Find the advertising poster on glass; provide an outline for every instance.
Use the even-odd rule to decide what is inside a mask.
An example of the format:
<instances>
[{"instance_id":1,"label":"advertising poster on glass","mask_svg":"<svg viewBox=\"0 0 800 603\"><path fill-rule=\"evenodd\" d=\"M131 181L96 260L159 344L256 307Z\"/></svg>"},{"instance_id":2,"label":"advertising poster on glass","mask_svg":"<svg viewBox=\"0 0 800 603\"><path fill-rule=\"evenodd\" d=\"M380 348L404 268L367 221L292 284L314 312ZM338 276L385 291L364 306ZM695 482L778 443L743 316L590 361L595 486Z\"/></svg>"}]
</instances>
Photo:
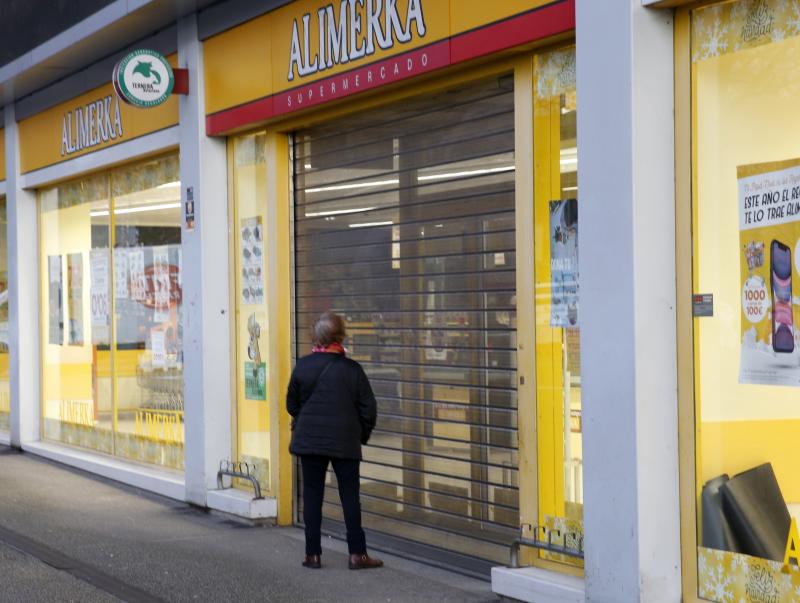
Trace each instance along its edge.
<instances>
[{"instance_id":1,"label":"advertising poster on glass","mask_svg":"<svg viewBox=\"0 0 800 603\"><path fill-rule=\"evenodd\" d=\"M242 303L256 305L263 304L264 298L263 261L263 230L260 217L243 219L241 223L241 268L242 272L241 285Z\"/></svg>"},{"instance_id":2,"label":"advertising poster on glass","mask_svg":"<svg viewBox=\"0 0 800 603\"><path fill-rule=\"evenodd\" d=\"M160 323L170 320L170 305L171 287L169 253L169 248L165 246L153 247L153 269L152 274L154 305L154 322Z\"/></svg>"},{"instance_id":3,"label":"advertising poster on glass","mask_svg":"<svg viewBox=\"0 0 800 603\"><path fill-rule=\"evenodd\" d=\"M90 299L91 311L92 343L96 345L109 344L109 310L110 306L109 299L109 259L108 248L104 249L93 249L90 253Z\"/></svg>"},{"instance_id":4,"label":"advertising poster on glass","mask_svg":"<svg viewBox=\"0 0 800 603\"><path fill-rule=\"evenodd\" d=\"M578 207L576 199L550 201L551 302L551 327L571 328L578 326Z\"/></svg>"},{"instance_id":5,"label":"advertising poster on glass","mask_svg":"<svg viewBox=\"0 0 800 603\"><path fill-rule=\"evenodd\" d=\"M50 255L48 258L48 274L49 294L48 321L49 325L48 332L48 343L56 345L63 345L64 335L63 294L62 255Z\"/></svg>"},{"instance_id":6,"label":"advertising poster on glass","mask_svg":"<svg viewBox=\"0 0 800 603\"><path fill-rule=\"evenodd\" d=\"M128 257L127 250L123 248L114 249L114 257L115 279L114 283L115 297L118 300L123 300L129 297L128 262Z\"/></svg>"},{"instance_id":7,"label":"advertising poster on glass","mask_svg":"<svg viewBox=\"0 0 800 603\"><path fill-rule=\"evenodd\" d=\"M800 347L797 333L798 303L797 288L800 284L798 268L800 260L800 158L788 161L738 166L738 185L740 233L741 295L741 340L740 383L793 386L800 386Z\"/></svg>"},{"instance_id":8,"label":"advertising poster on glass","mask_svg":"<svg viewBox=\"0 0 800 603\"><path fill-rule=\"evenodd\" d=\"M245 361L244 371L245 375L245 398L249 400L266 400L266 363L262 362L259 339L261 335L261 327L254 312L249 318L247 325L249 337L247 349L247 356L250 361Z\"/></svg>"},{"instance_id":9,"label":"advertising poster on glass","mask_svg":"<svg viewBox=\"0 0 800 603\"><path fill-rule=\"evenodd\" d=\"M129 249L127 253L129 268L128 277L129 275L130 298L131 300L143 302L147 296L147 285L145 271L144 251L140 248Z\"/></svg>"},{"instance_id":10,"label":"advertising poster on glass","mask_svg":"<svg viewBox=\"0 0 800 603\"><path fill-rule=\"evenodd\" d=\"M82 346L84 342L83 307L83 257L81 253L67 254L68 298L69 334L69 345Z\"/></svg>"}]
</instances>

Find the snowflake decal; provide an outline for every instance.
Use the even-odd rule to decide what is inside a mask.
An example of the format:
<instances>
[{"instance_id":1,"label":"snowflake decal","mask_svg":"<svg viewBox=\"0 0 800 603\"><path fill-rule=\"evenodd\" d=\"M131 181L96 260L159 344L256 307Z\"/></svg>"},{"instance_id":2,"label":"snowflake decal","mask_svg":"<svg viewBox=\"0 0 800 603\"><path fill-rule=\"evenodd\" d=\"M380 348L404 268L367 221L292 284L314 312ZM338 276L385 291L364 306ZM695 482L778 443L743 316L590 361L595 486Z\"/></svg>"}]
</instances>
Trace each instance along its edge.
<instances>
[{"instance_id":1,"label":"snowflake decal","mask_svg":"<svg viewBox=\"0 0 800 603\"><path fill-rule=\"evenodd\" d=\"M731 566L734 571L743 571L747 569L747 565L745 557L742 555L737 554L733 554L732 559Z\"/></svg>"},{"instance_id":2,"label":"snowflake decal","mask_svg":"<svg viewBox=\"0 0 800 603\"><path fill-rule=\"evenodd\" d=\"M717 603L733 603L733 590L732 579L725 571L725 567L720 566L709 569L706 578L701 587L701 596L708 598Z\"/></svg>"},{"instance_id":3,"label":"snowflake decal","mask_svg":"<svg viewBox=\"0 0 800 603\"><path fill-rule=\"evenodd\" d=\"M792 35L800 35L800 3L796 0L792 0L790 12L786 20L786 25Z\"/></svg>"},{"instance_id":4,"label":"snowflake decal","mask_svg":"<svg viewBox=\"0 0 800 603\"><path fill-rule=\"evenodd\" d=\"M730 26L721 19L722 6L716 6L708 10L708 14L704 15L708 20L702 19L698 19L698 30L700 42L699 49L699 58L703 60L716 57L727 51L728 47L727 37Z\"/></svg>"}]
</instances>

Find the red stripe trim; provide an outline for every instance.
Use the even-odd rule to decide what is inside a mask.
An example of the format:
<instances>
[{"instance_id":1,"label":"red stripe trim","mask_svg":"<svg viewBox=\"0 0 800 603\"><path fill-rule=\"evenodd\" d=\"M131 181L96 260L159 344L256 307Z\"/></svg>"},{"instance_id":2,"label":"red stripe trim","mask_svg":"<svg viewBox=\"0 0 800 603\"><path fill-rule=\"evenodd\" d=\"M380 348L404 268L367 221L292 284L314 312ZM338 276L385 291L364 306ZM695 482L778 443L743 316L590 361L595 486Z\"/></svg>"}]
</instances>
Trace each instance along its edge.
<instances>
[{"instance_id":1,"label":"red stripe trim","mask_svg":"<svg viewBox=\"0 0 800 603\"><path fill-rule=\"evenodd\" d=\"M575 28L575 9L574 0L549 5L533 11L456 36L451 39L451 64L456 64L562 33L570 31Z\"/></svg>"},{"instance_id":2,"label":"red stripe trim","mask_svg":"<svg viewBox=\"0 0 800 603\"><path fill-rule=\"evenodd\" d=\"M572 30L575 26L575 0L563 0L508 19L455 36L438 42L305 85L206 116L206 135L218 135L251 124L336 100L446 67Z\"/></svg>"},{"instance_id":3,"label":"red stripe trim","mask_svg":"<svg viewBox=\"0 0 800 603\"><path fill-rule=\"evenodd\" d=\"M274 96L269 96L234 108L206 116L206 129L207 135L213 135L218 134L252 123L269 119L274 116L273 105Z\"/></svg>"}]
</instances>

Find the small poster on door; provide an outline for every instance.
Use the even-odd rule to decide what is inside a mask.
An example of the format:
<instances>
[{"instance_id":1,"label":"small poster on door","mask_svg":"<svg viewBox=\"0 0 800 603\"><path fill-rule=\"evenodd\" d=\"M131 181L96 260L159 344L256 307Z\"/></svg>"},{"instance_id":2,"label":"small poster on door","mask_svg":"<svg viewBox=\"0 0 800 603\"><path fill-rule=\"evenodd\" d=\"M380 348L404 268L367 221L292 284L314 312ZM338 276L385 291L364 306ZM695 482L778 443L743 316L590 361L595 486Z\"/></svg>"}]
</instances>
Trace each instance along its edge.
<instances>
[{"instance_id":1,"label":"small poster on door","mask_svg":"<svg viewBox=\"0 0 800 603\"><path fill-rule=\"evenodd\" d=\"M264 304L263 251L263 229L261 217L246 218L241 221L241 237L240 241L241 251L241 274L240 283L242 303L251 305Z\"/></svg>"},{"instance_id":2,"label":"small poster on door","mask_svg":"<svg viewBox=\"0 0 800 603\"><path fill-rule=\"evenodd\" d=\"M92 338L92 344L109 344L109 338L109 260L108 249L93 249L90 253L90 295Z\"/></svg>"},{"instance_id":3,"label":"small poster on door","mask_svg":"<svg viewBox=\"0 0 800 603\"><path fill-rule=\"evenodd\" d=\"M62 264L62 255L50 255L48 261L48 343L56 345L63 345L64 341L63 285Z\"/></svg>"},{"instance_id":4,"label":"small poster on door","mask_svg":"<svg viewBox=\"0 0 800 603\"><path fill-rule=\"evenodd\" d=\"M114 254L115 272L114 276L115 280L115 295L116 299L128 299L129 295L129 285L128 270L129 266L127 249L124 248L114 249Z\"/></svg>"},{"instance_id":5,"label":"small poster on door","mask_svg":"<svg viewBox=\"0 0 800 603\"><path fill-rule=\"evenodd\" d=\"M135 301L144 302L147 296L147 284L145 272L144 257L144 251L140 248L134 248L128 250L127 254L128 258L130 294L130 298Z\"/></svg>"},{"instance_id":6,"label":"small poster on door","mask_svg":"<svg viewBox=\"0 0 800 603\"><path fill-rule=\"evenodd\" d=\"M245 362L245 398L249 400L266 400L266 363Z\"/></svg>"},{"instance_id":7,"label":"small poster on door","mask_svg":"<svg viewBox=\"0 0 800 603\"><path fill-rule=\"evenodd\" d=\"M81 253L74 253L67 256L68 296L69 340L70 345L82 346L84 342L83 290L83 257Z\"/></svg>"},{"instance_id":8,"label":"small poster on door","mask_svg":"<svg viewBox=\"0 0 800 603\"><path fill-rule=\"evenodd\" d=\"M551 326L569 328L578 326L578 222L578 207L576 199L550 201L550 236L551 308Z\"/></svg>"},{"instance_id":9,"label":"small poster on door","mask_svg":"<svg viewBox=\"0 0 800 603\"><path fill-rule=\"evenodd\" d=\"M165 335L163 330L159 329L154 329L150 331L151 347L151 364L153 368L164 368L166 364L166 358Z\"/></svg>"},{"instance_id":10,"label":"small poster on door","mask_svg":"<svg viewBox=\"0 0 800 603\"><path fill-rule=\"evenodd\" d=\"M166 322L170 317L170 297L171 289L169 255L169 248L166 246L153 247L153 269L152 274L154 294L154 322Z\"/></svg>"}]
</instances>

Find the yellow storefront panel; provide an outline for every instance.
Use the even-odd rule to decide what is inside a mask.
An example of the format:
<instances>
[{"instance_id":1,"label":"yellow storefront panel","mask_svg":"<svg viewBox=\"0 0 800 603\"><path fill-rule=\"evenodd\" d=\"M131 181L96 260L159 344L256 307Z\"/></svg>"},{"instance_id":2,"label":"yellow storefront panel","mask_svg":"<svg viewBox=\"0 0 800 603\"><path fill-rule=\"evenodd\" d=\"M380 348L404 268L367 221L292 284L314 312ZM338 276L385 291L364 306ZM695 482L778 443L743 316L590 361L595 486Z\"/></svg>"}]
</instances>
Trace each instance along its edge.
<instances>
[{"instance_id":1,"label":"yellow storefront panel","mask_svg":"<svg viewBox=\"0 0 800 603\"><path fill-rule=\"evenodd\" d=\"M490 3L474 0L430 3L417 0L399 0L395 3L378 3L373 0L333 3L316 0L302 0L288 5L209 39L204 46L209 133L213 134L394 82L569 30L574 27L574 2L569 0L546 1L501 0Z\"/></svg>"},{"instance_id":2,"label":"yellow storefront panel","mask_svg":"<svg viewBox=\"0 0 800 603\"><path fill-rule=\"evenodd\" d=\"M174 95L160 106L146 109L140 109L124 103L116 96L111 82L24 120L19 122L20 168L22 173L27 173L149 134L178 124L178 102ZM177 66L177 54L167 57L173 66Z\"/></svg>"},{"instance_id":3,"label":"yellow storefront panel","mask_svg":"<svg viewBox=\"0 0 800 603\"><path fill-rule=\"evenodd\" d=\"M246 100L264 97L272 93L271 49L268 34L270 14L267 14L209 39L204 43L204 56L206 107L208 113L213 113L240 104Z\"/></svg>"}]
</instances>

